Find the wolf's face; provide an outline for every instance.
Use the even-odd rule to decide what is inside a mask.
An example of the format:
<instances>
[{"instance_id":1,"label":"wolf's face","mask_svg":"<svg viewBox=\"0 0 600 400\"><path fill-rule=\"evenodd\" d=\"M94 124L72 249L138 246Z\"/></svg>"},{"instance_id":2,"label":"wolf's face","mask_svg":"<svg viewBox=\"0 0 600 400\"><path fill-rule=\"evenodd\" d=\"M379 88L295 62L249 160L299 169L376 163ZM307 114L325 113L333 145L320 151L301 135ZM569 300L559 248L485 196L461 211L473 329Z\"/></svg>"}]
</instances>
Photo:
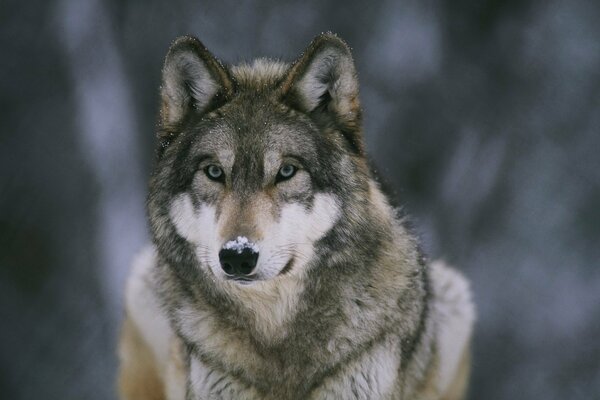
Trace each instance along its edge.
<instances>
[{"instance_id":1,"label":"wolf's face","mask_svg":"<svg viewBox=\"0 0 600 400\"><path fill-rule=\"evenodd\" d=\"M192 137L185 157L196 166L186 190L176 196L170 204L169 215L179 234L195 246L200 266L207 268L217 277L234 280L241 283L270 279L281 274L298 272L311 257L312 246L332 227L339 215L339 202L333 194L319 192L323 167L320 163L316 133L307 121L285 122L285 116L264 110L265 105L245 106L234 104L223 107L221 116L215 115L200 121L185 133Z\"/></svg>"},{"instance_id":2,"label":"wolf's face","mask_svg":"<svg viewBox=\"0 0 600 400\"><path fill-rule=\"evenodd\" d=\"M315 253L318 243L331 231L343 214L345 190L356 189L357 160L363 161L355 71L346 45L335 37L325 35L316 39L301 58L291 66L263 60L229 69L217 62L196 39L182 38L175 42L167 57L163 73L161 123L159 160L151 189L149 204L155 239L160 244L172 239L165 236L176 234L192 248L197 266L218 279L248 284L303 272Z\"/></svg>"}]
</instances>

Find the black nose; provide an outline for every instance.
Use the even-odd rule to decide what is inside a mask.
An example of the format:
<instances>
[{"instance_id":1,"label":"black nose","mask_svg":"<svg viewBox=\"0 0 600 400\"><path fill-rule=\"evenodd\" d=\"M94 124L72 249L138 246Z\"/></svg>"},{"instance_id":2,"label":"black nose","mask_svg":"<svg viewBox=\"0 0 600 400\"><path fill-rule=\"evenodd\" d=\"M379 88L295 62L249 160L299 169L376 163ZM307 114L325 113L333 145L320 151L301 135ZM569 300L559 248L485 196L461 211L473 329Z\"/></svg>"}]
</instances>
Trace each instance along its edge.
<instances>
[{"instance_id":1,"label":"black nose","mask_svg":"<svg viewBox=\"0 0 600 400\"><path fill-rule=\"evenodd\" d=\"M222 249L219 253L219 258L222 269L229 275L244 276L249 275L255 267L256 265L259 253L254 251L252 248L244 248L242 249Z\"/></svg>"}]
</instances>

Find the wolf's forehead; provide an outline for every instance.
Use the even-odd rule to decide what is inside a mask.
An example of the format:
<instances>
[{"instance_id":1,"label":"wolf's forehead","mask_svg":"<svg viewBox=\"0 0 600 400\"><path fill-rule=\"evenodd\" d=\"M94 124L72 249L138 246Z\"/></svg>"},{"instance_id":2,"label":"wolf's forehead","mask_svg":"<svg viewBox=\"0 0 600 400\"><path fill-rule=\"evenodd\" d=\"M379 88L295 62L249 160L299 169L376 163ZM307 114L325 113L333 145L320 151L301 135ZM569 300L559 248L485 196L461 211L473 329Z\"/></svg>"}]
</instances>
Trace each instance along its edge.
<instances>
[{"instance_id":1,"label":"wolf's forehead","mask_svg":"<svg viewBox=\"0 0 600 400\"><path fill-rule=\"evenodd\" d=\"M284 75L289 65L285 63L276 60L272 60L265 58L260 58L248 63L242 63L238 65L232 66L231 71L237 82L240 86L247 88L259 89L265 86L271 86L276 84Z\"/></svg>"},{"instance_id":2,"label":"wolf's forehead","mask_svg":"<svg viewBox=\"0 0 600 400\"><path fill-rule=\"evenodd\" d=\"M297 123L289 123L272 119L266 119L257 121L251 118L245 119L238 116L234 119L225 119L205 130L194 147L195 153L205 153L214 155L221 159L228 160L246 158L267 158L271 163L277 155L298 156L309 158L317 151L313 136L309 130Z\"/></svg>"}]
</instances>

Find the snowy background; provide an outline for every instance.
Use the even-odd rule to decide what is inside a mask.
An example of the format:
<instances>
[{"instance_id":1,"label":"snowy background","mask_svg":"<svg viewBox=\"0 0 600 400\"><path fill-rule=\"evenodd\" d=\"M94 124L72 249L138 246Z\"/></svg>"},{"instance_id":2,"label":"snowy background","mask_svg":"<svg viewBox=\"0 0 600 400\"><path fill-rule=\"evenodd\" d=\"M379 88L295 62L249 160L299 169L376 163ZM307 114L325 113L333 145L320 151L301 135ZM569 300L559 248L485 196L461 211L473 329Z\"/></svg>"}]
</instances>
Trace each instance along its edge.
<instances>
[{"instance_id":1,"label":"snowy background","mask_svg":"<svg viewBox=\"0 0 600 400\"><path fill-rule=\"evenodd\" d=\"M170 42L179 34L194 33L219 57L228 63L265 55L293 60L317 33L332 30L352 46L360 77L368 148L415 222L430 255L452 261L472 280L479 317L476 329L471 399L600 399L600 123L600 3L586 0L378 1L238 1L232 2L164 1L73 0L16 2L0 1L0 321L0 397L7 399L114 399L115 345L122 308L122 287L132 256L147 240L144 204L146 181L152 164L160 66Z\"/></svg>"}]
</instances>

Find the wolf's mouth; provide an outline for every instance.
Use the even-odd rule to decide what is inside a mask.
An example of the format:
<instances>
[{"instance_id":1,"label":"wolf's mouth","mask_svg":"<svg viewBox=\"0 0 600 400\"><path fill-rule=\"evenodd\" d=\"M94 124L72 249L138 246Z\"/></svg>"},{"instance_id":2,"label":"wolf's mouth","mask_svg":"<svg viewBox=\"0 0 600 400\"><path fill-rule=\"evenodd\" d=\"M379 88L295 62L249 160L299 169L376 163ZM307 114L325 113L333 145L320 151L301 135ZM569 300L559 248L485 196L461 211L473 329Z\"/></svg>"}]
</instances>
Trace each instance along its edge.
<instances>
[{"instance_id":1,"label":"wolf's mouth","mask_svg":"<svg viewBox=\"0 0 600 400\"><path fill-rule=\"evenodd\" d=\"M229 280L239 284L246 285L250 284L254 282L258 281L258 279L249 278L237 277L231 277L227 279Z\"/></svg>"},{"instance_id":2,"label":"wolf's mouth","mask_svg":"<svg viewBox=\"0 0 600 400\"><path fill-rule=\"evenodd\" d=\"M265 279L262 279L256 275L244 276L232 276L228 275L227 280L243 285L247 285L251 284L255 282L263 281ZM295 258L291 258L282 269L277 276L281 276L289 273L292 269L294 264Z\"/></svg>"}]
</instances>

